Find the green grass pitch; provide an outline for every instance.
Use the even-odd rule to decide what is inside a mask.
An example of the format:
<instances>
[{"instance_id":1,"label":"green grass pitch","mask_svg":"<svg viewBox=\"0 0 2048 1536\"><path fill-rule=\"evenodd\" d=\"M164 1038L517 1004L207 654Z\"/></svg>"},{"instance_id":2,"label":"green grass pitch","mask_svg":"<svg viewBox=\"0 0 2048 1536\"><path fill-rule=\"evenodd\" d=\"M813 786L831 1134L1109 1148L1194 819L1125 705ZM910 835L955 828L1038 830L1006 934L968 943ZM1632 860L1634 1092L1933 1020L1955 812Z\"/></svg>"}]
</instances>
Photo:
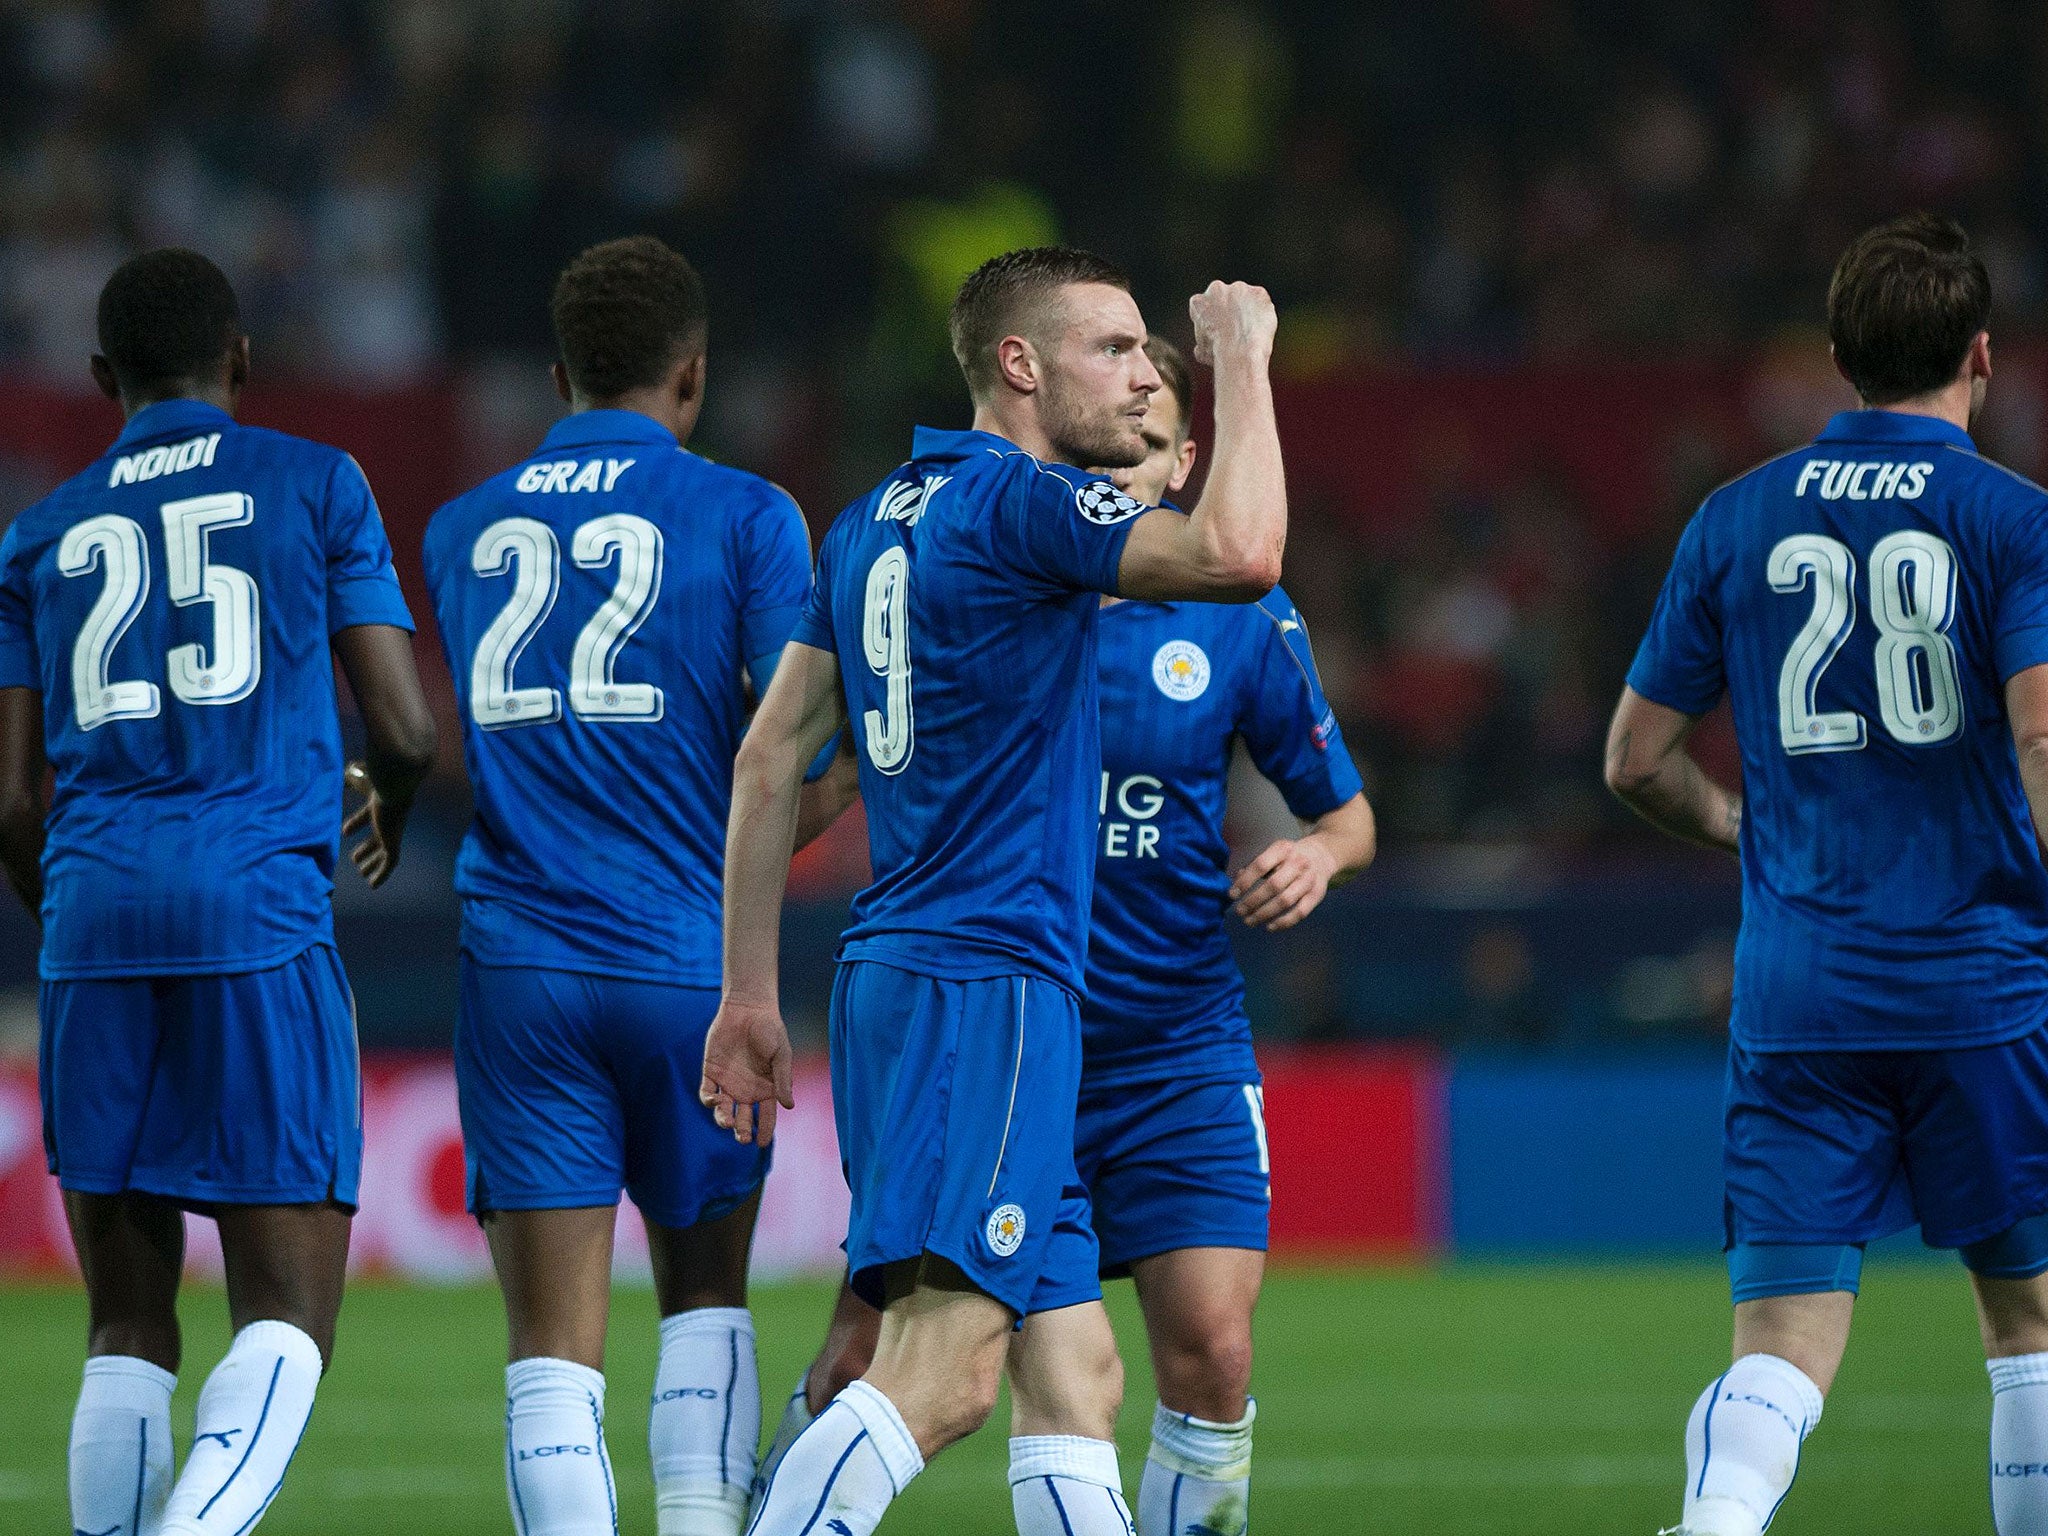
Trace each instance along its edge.
<instances>
[{"instance_id":1,"label":"green grass pitch","mask_svg":"<svg viewBox=\"0 0 2048 1536\"><path fill-rule=\"evenodd\" d=\"M1716 1267L1454 1266L1436 1270L1277 1270L1259 1317L1255 1531L1467 1536L1645 1536L1677 1517L1683 1415L1725 1356L1725 1283ZM349 1295L338 1357L286 1486L262 1527L267 1536L501 1536L510 1529L501 1472L502 1322L494 1292L361 1283ZM1911 1262L1871 1266L1848 1362L1774 1532L1787 1536L1990 1532L1985 1471L1988 1396L1966 1284L1957 1268ZM0 1532L66 1531L63 1459L85 1325L82 1298L70 1287L0 1289ZM1011 1531L1002 1410L996 1423L939 1459L892 1511L883 1532L991 1536ZM644 1417L656 1346L650 1293L625 1288L616 1298L610 1344L610 1436L626 1536L651 1536L654 1527ZM755 1300L770 1417L822 1333L830 1289L808 1283L760 1289ZM1121 1441L1134 1497L1153 1400L1129 1285L1116 1285L1110 1298L1131 1367ZM176 1419L181 1448L189 1439L193 1396L227 1335L221 1295L200 1287L186 1298L187 1350Z\"/></svg>"}]
</instances>

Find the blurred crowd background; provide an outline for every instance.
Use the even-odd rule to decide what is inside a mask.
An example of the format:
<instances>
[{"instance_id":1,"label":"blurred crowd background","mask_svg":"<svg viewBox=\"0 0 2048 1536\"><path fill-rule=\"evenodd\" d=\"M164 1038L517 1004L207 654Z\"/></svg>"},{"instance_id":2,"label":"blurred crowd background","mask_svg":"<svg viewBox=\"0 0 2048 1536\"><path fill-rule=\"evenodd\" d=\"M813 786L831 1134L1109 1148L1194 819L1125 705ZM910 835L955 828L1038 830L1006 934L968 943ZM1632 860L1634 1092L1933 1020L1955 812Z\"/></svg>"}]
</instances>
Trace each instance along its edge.
<instances>
[{"instance_id":1,"label":"blurred crowd background","mask_svg":"<svg viewBox=\"0 0 2048 1536\"><path fill-rule=\"evenodd\" d=\"M0 357L8 386L45 401L81 385L98 285L126 253L164 243L208 251L239 284L263 389L315 390L338 425L293 424L348 444L349 400L418 402L417 476L379 482L404 566L434 497L523 454L548 421L546 293L558 265L587 242L641 229L668 237L704 269L713 300L712 398L699 446L791 485L817 525L904 454L911 421L965 424L942 318L958 278L986 255L1024 243L1082 242L1126 264L1158 329L1182 333L1185 295L1218 274L1265 282L1282 310L1280 369L1296 518L1286 581L1312 624L1326 682L1382 818L1384 864L1296 936L1246 946L1261 1027L1297 1037L1431 1035L1462 1045L1553 1047L1714 1038L1726 1016L1734 867L1675 849L1630 822L1598 785L1603 724L1682 521L1707 488L1846 405L1818 327L1828 269L1858 228L1914 204L1963 217L1992 268L2001 366L1984 446L2031 473L2048 457L2048 395L2032 343L2048 319L2048 8L1977 0L1667 0L1184 0L1148 7L1094 0L0 0ZM407 880L382 908L341 895L386 1039L445 1039L453 919L445 866L464 815L454 753ZM856 827L811 862L808 1006L822 1013L824 954L859 858ZM73 469L33 432L0 450L0 518ZM0 980L24 998L33 940L11 912L0 925ZM1238 817L1244 841L1272 833L1274 808L1248 793ZM1707 754L1734 772L1725 729L1708 724Z\"/></svg>"}]
</instances>

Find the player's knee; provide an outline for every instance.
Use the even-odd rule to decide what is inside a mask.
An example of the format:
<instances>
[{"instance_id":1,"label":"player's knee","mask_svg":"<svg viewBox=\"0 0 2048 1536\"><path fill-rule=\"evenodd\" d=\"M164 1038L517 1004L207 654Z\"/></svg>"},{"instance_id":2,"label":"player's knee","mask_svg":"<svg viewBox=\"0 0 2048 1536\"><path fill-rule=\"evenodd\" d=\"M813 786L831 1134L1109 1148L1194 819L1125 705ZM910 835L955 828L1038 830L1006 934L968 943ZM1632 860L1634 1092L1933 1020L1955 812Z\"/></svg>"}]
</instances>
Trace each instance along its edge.
<instances>
[{"instance_id":1,"label":"player's knee","mask_svg":"<svg viewBox=\"0 0 2048 1536\"><path fill-rule=\"evenodd\" d=\"M977 1363L973 1368L959 1372L949 1387L937 1394L932 1409L936 1422L933 1427L940 1443L951 1443L975 1433L985 1424L996 1406L1001 1375L999 1355L995 1363L987 1366Z\"/></svg>"},{"instance_id":2,"label":"player's knee","mask_svg":"<svg viewBox=\"0 0 2048 1536\"><path fill-rule=\"evenodd\" d=\"M1253 1355L1250 1328L1237 1320L1213 1319L1208 1326L1171 1340L1158 1352L1157 1367L1160 1400L1171 1410L1218 1422L1232 1422L1242 1414L1242 1405L1250 1389Z\"/></svg>"}]
</instances>

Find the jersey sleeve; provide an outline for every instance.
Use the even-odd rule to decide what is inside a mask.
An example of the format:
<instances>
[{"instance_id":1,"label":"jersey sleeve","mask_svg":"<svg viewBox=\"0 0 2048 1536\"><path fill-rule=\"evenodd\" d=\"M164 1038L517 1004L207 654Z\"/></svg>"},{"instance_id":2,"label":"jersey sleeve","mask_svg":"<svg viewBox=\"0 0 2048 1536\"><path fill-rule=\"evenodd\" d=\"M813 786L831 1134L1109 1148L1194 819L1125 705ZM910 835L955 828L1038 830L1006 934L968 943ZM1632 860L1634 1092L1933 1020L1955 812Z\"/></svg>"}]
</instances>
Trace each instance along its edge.
<instances>
[{"instance_id":1,"label":"jersey sleeve","mask_svg":"<svg viewBox=\"0 0 2048 1536\"><path fill-rule=\"evenodd\" d=\"M1044 465L1020 453L1012 462L1022 466L997 502L997 549L1023 574L1058 590L1092 591L1116 596L1119 565L1135 518L1152 508L1116 489L1107 479L1063 466Z\"/></svg>"},{"instance_id":2,"label":"jersey sleeve","mask_svg":"<svg viewBox=\"0 0 2048 1536\"><path fill-rule=\"evenodd\" d=\"M2019 672L2048 661L2048 501L2030 500L2012 519L2004 540L1993 619L1993 646L2000 684Z\"/></svg>"},{"instance_id":3,"label":"jersey sleeve","mask_svg":"<svg viewBox=\"0 0 2048 1536\"><path fill-rule=\"evenodd\" d=\"M414 626L394 570L392 553L375 500L363 471L353 458L345 455L336 463L327 487L325 519L329 635L357 625L384 624L413 632Z\"/></svg>"},{"instance_id":4,"label":"jersey sleeve","mask_svg":"<svg viewBox=\"0 0 2048 1536\"><path fill-rule=\"evenodd\" d=\"M42 683L34 644L33 617L27 557L21 543L19 518L0 539L0 687L25 687L40 690Z\"/></svg>"},{"instance_id":5,"label":"jersey sleeve","mask_svg":"<svg viewBox=\"0 0 2048 1536\"><path fill-rule=\"evenodd\" d=\"M835 564L838 524L821 543L809 591L788 640L837 654L831 616L831 572Z\"/></svg>"},{"instance_id":6,"label":"jersey sleeve","mask_svg":"<svg viewBox=\"0 0 2048 1536\"><path fill-rule=\"evenodd\" d=\"M767 488L767 493L737 527L741 657L745 660L780 654L805 609L811 586L809 533L794 500L777 488Z\"/></svg>"},{"instance_id":7,"label":"jersey sleeve","mask_svg":"<svg viewBox=\"0 0 2048 1536\"><path fill-rule=\"evenodd\" d=\"M1712 593L1704 548L1704 515L1696 515L1683 533L1648 628L1627 677L1628 686L1644 698L1689 715L1702 715L1712 709L1726 689L1721 624Z\"/></svg>"},{"instance_id":8,"label":"jersey sleeve","mask_svg":"<svg viewBox=\"0 0 2048 1536\"><path fill-rule=\"evenodd\" d=\"M1362 792L1363 782L1323 691L1304 624L1290 600L1278 589L1243 612L1247 621L1257 625L1255 660L1248 677L1248 693L1238 726L1254 765L1279 789L1293 814L1310 821L1340 807Z\"/></svg>"}]
</instances>

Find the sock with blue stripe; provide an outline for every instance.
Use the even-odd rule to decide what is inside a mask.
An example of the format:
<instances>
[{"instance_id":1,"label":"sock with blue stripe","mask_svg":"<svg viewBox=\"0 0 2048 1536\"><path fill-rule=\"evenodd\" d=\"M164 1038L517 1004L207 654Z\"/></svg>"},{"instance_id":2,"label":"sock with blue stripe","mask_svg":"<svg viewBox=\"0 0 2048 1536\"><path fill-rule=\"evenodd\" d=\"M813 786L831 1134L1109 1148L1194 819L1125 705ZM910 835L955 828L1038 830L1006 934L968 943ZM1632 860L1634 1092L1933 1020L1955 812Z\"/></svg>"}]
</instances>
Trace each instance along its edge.
<instances>
[{"instance_id":1,"label":"sock with blue stripe","mask_svg":"<svg viewBox=\"0 0 2048 1536\"><path fill-rule=\"evenodd\" d=\"M659 1536L737 1536L746 1513L760 1432L761 1407L753 1322L747 1308L700 1308L668 1316L660 1321L661 1348L649 1419L649 1442L655 1481Z\"/></svg>"},{"instance_id":2,"label":"sock with blue stripe","mask_svg":"<svg viewBox=\"0 0 2048 1536\"><path fill-rule=\"evenodd\" d=\"M1990 1359L1988 1366L1994 1396L1991 1420L1991 1499L1997 1536L2048 1536L2048 1352Z\"/></svg>"},{"instance_id":3,"label":"sock with blue stripe","mask_svg":"<svg viewBox=\"0 0 2048 1536\"><path fill-rule=\"evenodd\" d=\"M508 1492L517 1536L617 1536L616 1492L603 1431L605 1380L600 1371L560 1358L530 1357L507 1366L506 1467Z\"/></svg>"},{"instance_id":4,"label":"sock with blue stripe","mask_svg":"<svg viewBox=\"0 0 2048 1536\"><path fill-rule=\"evenodd\" d=\"M323 1367L318 1347L307 1333L283 1321L267 1320L250 1323L236 1334L229 1350L204 1383L198 1400L193 1443L165 1510L159 1536L238 1536L252 1528L277 1494L310 1414Z\"/></svg>"},{"instance_id":5,"label":"sock with blue stripe","mask_svg":"<svg viewBox=\"0 0 2048 1536\"><path fill-rule=\"evenodd\" d=\"M99 1356L87 1360L72 1424L68 1467L72 1528L86 1536L156 1536L172 1484L174 1465L169 1408L176 1377L150 1362L135 1357Z\"/></svg>"},{"instance_id":6,"label":"sock with blue stripe","mask_svg":"<svg viewBox=\"0 0 2048 1536\"><path fill-rule=\"evenodd\" d=\"M1177 1413L1160 1404L1155 1407L1151 1444L1141 1483L1138 1528L1140 1536L1242 1536L1248 1529L1249 1480L1256 1404L1248 1400L1244 1416L1234 1423L1219 1423Z\"/></svg>"},{"instance_id":7,"label":"sock with blue stripe","mask_svg":"<svg viewBox=\"0 0 2048 1536\"><path fill-rule=\"evenodd\" d=\"M1078 1436L1053 1435L1014 1437L1010 1439L1010 1482L1018 1536L1133 1536L1131 1516L1123 1497L1116 1448L1111 1442Z\"/></svg>"},{"instance_id":8,"label":"sock with blue stripe","mask_svg":"<svg viewBox=\"0 0 2048 1536\"><path fill-rule=\"evenodd\" d=\"M807 1372L798 1382L787 1400L775 1433L756 1470L749 1511L750 1516L757 1511L765 1496L767 1486L774 1476L788 1450L813 1420L808 1403L809 1380Z\"/></svg>"},{"instance_id":9,"label":"sock with blue stripe","mask_svg":"<svg viewBox=\"0 0 2048 1536\"><path fill-rule=\"evenodd\" d=\"M1824 1399L1817 1385L1791 1362L1769 1354L1749 1354L1736 1361L1696 1402L1686 1429L1687 1481L1681 1529L1689 1536L1761 1536L1795 1479L1803 1440L1820 1421Z\"/></svg>"},{"instance_id":10,"label":"sock with blue stripe","mask_svg":"<svg viewBox=\"0 0 2048 1536\"><path fill-rule=\"evenodd\" d=\"M907 1426L888 1397L862 1380L848 1385L792 1444L772 1479L748 1536L872 1536L889 1504L923 1468L923 1458Z\"/></svg>"}]
</instances>

